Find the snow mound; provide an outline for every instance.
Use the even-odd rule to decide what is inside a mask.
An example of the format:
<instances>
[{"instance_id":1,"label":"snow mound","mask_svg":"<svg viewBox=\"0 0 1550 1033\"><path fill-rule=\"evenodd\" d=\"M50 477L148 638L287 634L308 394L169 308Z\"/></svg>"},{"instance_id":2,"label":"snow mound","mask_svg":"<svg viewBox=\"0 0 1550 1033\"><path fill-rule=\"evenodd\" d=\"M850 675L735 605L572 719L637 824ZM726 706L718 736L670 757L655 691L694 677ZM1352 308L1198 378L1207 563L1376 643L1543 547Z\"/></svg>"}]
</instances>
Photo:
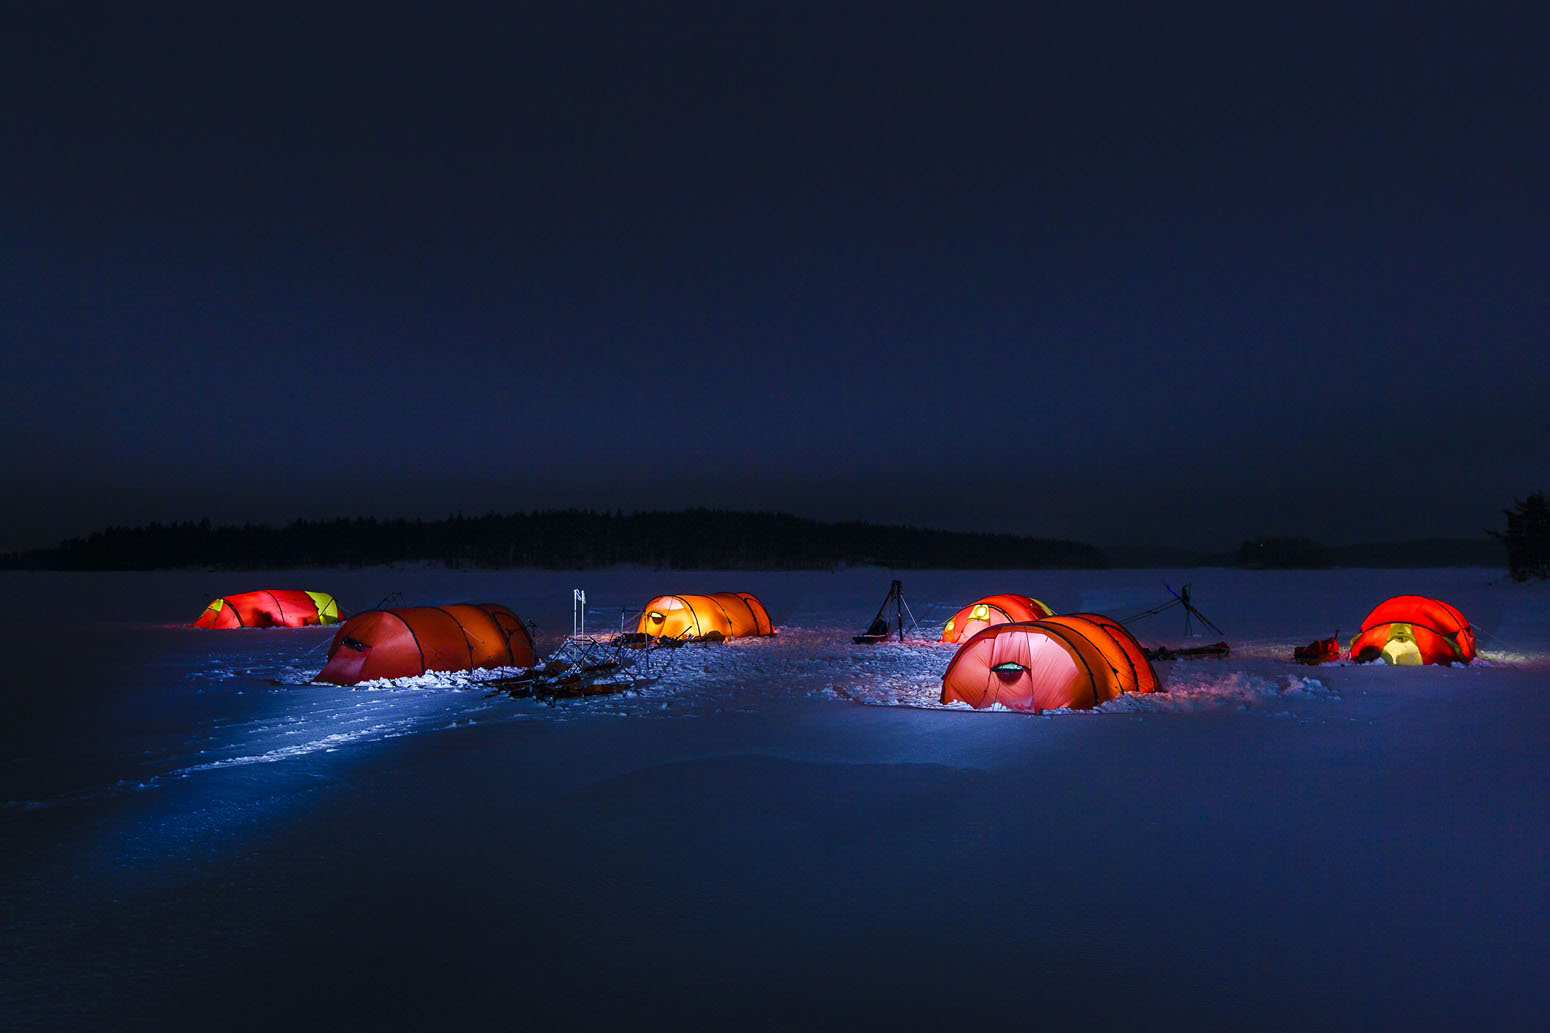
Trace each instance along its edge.
<instances>
[{"instance_id":1,"label":"snow mound","mask_svg":"<svg viewBox=\"0 0 1550 1033\"><path fill-rule=\"evenodd\" d=\"M348 688L365 691L424 690L452 690L478 688L492 682L517 676L529 669L521 667L501 667L464 671L431 671L421 675L363 681Z\"/></svg>"},{"instance_id":2,"label":"snow mound","mask_svg":"<svg viewBox=\"0 0 1550 1033\"><path fill-rule=\"evenodd\" d=\"M1317 678L1294 675L1267 677L1241 671L1233 671L1223 674L1200 674L1174 678L1164 683L1165 692L1141 694L1127 694L1098 708L1102 712L1183 712L1230 706L1246 709L1288 701L1319 700L1338 702L1341 697Z\"/></svg>"}]
</instances>

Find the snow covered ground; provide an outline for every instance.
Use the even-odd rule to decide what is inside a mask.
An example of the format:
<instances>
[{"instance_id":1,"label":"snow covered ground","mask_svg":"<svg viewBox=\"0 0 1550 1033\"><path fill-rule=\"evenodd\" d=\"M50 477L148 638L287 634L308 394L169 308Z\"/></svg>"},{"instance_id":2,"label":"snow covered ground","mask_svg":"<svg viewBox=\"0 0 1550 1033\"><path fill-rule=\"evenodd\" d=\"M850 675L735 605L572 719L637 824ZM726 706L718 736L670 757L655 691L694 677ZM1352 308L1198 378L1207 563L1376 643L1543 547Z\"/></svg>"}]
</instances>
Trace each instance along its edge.
<instances>
[{"instance_id":1,"label":"snow covered ground","mask_svg":"<svg viewBox=\"0 0 1550 1033\"><path fill-rule=\"evenodd\" d=\"M393 1028L529 1024L915 1028L990 1019L1066 1027L1525 1029L1550 1019L1546 985L1550 586L1515 586L1492 570L899 573L914 613L929 625L981 594L1024 591L1056 608L1129 616L1185 582L1234 647L1230 659L1158 664L1166 695L1123 698L1092 712L978 713L935 703L952 647L926 642L853 646L895 574L878 569L819 573L457 571L416 568L238 574L2 575L9 718L3 728L0 996L9 1026L45 1029L279 1028L330 1023ZM322 664L328 629L218 633L183 628L213 595L263 586L326 590L356 610L399 592L406 602L501 601L538 624L541 646L569 630L573 586L588 590L591 628L617 631L620 617L661 592L753 591L767 604L779 636L677 651L665 678L638 693L555 704L486 696L483 673L433 676L352 689L307 684ZM1344 641L1382 598L1412 592L1450 600L1481 630L1482 662L1462 669L1290 664L1291 648L1339 630ZM1177 609L1132 626L1144 644L1190 645Z\"/></svg>"}]
</instances>

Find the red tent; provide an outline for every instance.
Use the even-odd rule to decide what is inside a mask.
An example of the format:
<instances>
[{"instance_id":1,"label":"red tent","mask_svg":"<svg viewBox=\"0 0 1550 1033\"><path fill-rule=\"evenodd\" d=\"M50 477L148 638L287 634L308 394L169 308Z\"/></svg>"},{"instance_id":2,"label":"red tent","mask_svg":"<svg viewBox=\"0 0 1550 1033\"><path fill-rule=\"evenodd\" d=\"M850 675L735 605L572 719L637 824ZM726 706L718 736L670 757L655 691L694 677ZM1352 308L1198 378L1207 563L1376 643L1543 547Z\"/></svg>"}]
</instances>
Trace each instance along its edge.
<instances>
[{"instance_id":1,"label":"red tent","mask_svg":"<svg viewBox=\"0 0 1550 1033\"><path fill-rule=\"evenodd\" d=\"M213 629L296 627L338 623L339 618L338 604L330 594L297 590L258 590L219 597L211 602L192 626Z\"/></svg>"},{"instance_id":2,"label":"red tent","mask_svg":"<svg viewBox=\"0 0 1550 1033\"><path fill-rule=\"evenodd\" d=\"M1111 619L1094 615L1046 617L1037 621L999 624L984 629L959 648L943 677L942 702L965 702L978 710L998 704L1011 709L1033 711L1058 708L1091 708L1127 692L1158 692L1156 674L1132 636Z\"/></svg>"},{"instance_id":3,"label":"red tent","mask_svg":"<svg viewBox=\"0 0 1550 1033\"><path fill-rule=\"evenodd\" d=\"M326 665L313 681L346 685L368 680L414 676L431 671L457 671L508 666L525 667L535 664L532 638L514 612L498 604L484 603L371 610L356 615L339 628L330 646Z\"/></svg>"},{"instance_id":4,"label":"red tent","mask_svg":"<svg viewBox=\"0 0 1550 1033\"><path fill-rule=\"evenodd\" d=\"M1350 652L1352 660L1364 662L1381 658L1388 663L1407 666L1459 662L1467 663L1476 657L1476 646L1472 628L1460 612L1448 603L1421 596L1400 596L1386 600L1373 610L1363 622L1361 632L1352 642Z\"/></svg>"},{"instance_id":5,"label":"red tent","mask_svg":"<svg viewBox=\"0 0 1550 1033\"><path fill-rule=\"evenodd\" d=\"M941 641L958 643L966 641L984 628L1004 623L1032 621L1051 614L1052 610L1043 603L1026 595L1003 593L981 598L958 611L945 625Z\"/></svg>"}]
</instances>

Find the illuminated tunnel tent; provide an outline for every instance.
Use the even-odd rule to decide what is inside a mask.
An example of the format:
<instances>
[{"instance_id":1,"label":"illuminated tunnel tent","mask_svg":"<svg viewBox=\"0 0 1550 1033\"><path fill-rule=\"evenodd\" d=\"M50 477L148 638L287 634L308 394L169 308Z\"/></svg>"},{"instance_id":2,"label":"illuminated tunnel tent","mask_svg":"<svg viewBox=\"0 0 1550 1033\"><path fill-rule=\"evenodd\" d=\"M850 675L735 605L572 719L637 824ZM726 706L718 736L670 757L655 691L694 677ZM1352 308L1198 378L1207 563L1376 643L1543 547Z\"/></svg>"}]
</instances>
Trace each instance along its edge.
<instances>
[{"instance_id":1,"label":"illuminated tunnel tent","mask_svg":"<svg viewBox=\"0 0 1550 1033\"><path fill-rule=\"evenodd\" d=\"M1071 615L1044 618L1036 621L998 624L982 630L959 648L943 677L942 703L963 702L979 710L998 704L1011 709L1036 712L1060 708L1088 709L1118 697L1122 692L1159 692L1156 674L1132 636L1110 618Z\"/></svg>"},{"instance_id":2,"label":"illuminated tunnel tent","mask_svg":"<svg viewBox=\"0 0 1550 1033\"><path fill-rule=\"evenodd\" d=\"M347 685L369 680L415 676L432 671L462 671L510 666L527 668L535 663L534 645L527 629L511 610L498 604L487 603L369 610L351 617L337 631L329 647L327 663L313 681Z\"/></svg>"},{"instance_id":3,"label":"illuminated tunnel tent","mask_svg":"<svg viewBox=\"0 0 1550 1033\"><path fill-rule=\"evenodd\" d=\"M771 635L773 630L767 611L756 597L748 593L715 593L707 595L674 595L657 597L646 604L635 631L649 636L687 641L715 636L730 638Z\"/></svg>"},{"instance_id":4,"label":"illuminated tunnel tent","mask_svg":"<svg viewBox=\"0 0 1550 1033\"><path fill-rule=\"evenodd\" d=\"M945 625L941 641L957 643L966 641L984 628L1005 623L1033 621L1052 614L1051 608L1030 596L1007 593L984 597L958 611Z\"/></svg>"},{"instance_id":5,"label":"illuminated tunnel tent","mask_svg":"<svg viewBox=\"0 0 1550 1033\"><path fill-rule=\"evenodd\" d=\"M333 624L339 621L339 607L334 597L326 593L296 590L259 590L223 596L214 599L193 623L195 627L214 629L297 627Z\"/></svg>"},{"instance_id":6,"label":"illuminated tunnel tent","mask_svg":"<svg viewBox=\"0 0 1550 1033\"><path fill-rule=\"evenodd\" d=\"M1069 617L1097 625L1120 646L1125 653L1137 675L1138 688L1125 691L1154 692L1162 691L1143 648L1131 632L1113 618L1096 613L1075 613L1058 617L1045 618L1050 623L1059 623Z\"/></svg>"},{"instance_id":7,"label":"illuminated tunnel tent","mask_svg":"<svg viewBox=\"0 0 1550 1033\"><path fill-rule=\"evenodd\" d=\"M1381 658L1387 663L1404 666L1431 664L1467 663L1476 658L1476 645L1472 627L1459 611L1448 603L1426 597L1409 595L1391 598L1378 605L1363 622L1360 634L1351 642L1350 655L1354 661L1365 662Z\"/></svg>"}]
</instances>

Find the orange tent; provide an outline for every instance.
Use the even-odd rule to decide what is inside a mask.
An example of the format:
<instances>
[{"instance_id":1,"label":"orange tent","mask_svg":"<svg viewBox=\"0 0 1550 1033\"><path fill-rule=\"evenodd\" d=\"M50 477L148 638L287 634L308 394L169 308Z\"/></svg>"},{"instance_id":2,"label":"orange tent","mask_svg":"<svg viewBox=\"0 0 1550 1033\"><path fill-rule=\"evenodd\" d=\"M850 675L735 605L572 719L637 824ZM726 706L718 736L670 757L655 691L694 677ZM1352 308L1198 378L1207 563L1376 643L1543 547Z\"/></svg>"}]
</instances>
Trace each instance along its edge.
<instances>
[{"instance_id":1,"label":"orange tent","mask_svg":"<svg viewBox=\"0 0 1550 1033\"><path fill-rule=\"evenodd\" d=\"M1386 600L1373 610L1363 622L1361 632L1351 643L1350 655L1357 663L1381 658L1388 663L1408 666L1471 661L1477 656L1473 629L1459 611L1448 603L1422 596L1400 596Z\"/></svg>"},{"instance_id":2,"label":"orange tent","mask_svg":"<svg viewBox=\"0 0 1550 1033\"><path fill-rule=\"evenodd\" d=\"M1159 692L1156 675L1135 640L1112 620L1091 615L1048 617L1037 621L999 624L984 629L959 648L943 677L942 703L964 702L979 710L997 704L1012 709L1036 712L1056 708L1088 709L1128 692Z\"/></svg>"},{"instance_id":3,"label":"orange tent","mask_svg":"<svg viewBox=\"0 0 1550 1033\"><path fill-rule=\"evenodd\" d=\"M766 610L756 597L747 593L716 593L707 595L677 595L657 597L646 604L635 631L654 637L688 641L714 635L724 638L770 635L773 629Z\"/></svg>"},{"instance_id":4,"label":"orange tent","mask_svg":"<svg viewBox=\"0 0 1550 1033\"><path fill-rule=\"evenodd\" d=\"M998 594L982 598L958 611L946 624L940 641L957 643L966 641L984 628L1005 623L1033 621L1052 614L1052 610L1043 603L1028 596L1015 594Z\"/></svg>"},{"instance_id":5,"label":"orange tent","mask_svg":"<svg viewBox=\"0 0 1550 1033\"><path fill-rule=\"evenodd\" d=\"M296 590L261 590L217 597L193 623L195 627L214 629L297 627L338 623L339 619L338 605L334 597L325 593Z\"/></svg>"},{"instance_id":6,"label":"orange tent","mask_svg":"<svg viewBox=\"0 0 1550 1033\"><path fill-rule=\"evenodd\" d=\"M326 665L313 681L349 685L368 680L414 676L431 671L457 671L511 666L526 667L535 663L532 639L524 625L512 611L498 604L484 603L371 610L356 615L339 627L330 646Z\"/></svg>"},{"instance_id":7,"label":"orange tent","mask_svg":"<svg viewBox=\"0 0 1550 1033\"><path fill-rule=\"evenodd\" d=\"M1125 691L1153 692L1162 691L1156 679L1155 673L1141 645L1131 632L1117 621L1107 616L1093 613L1075 613L1066 616L1097 625L1122 648L1138 681L1137 689ZM1044 619L1051 623L1060 623L1066 617L1053 617Z\"/></svg>"}]
</instances>

